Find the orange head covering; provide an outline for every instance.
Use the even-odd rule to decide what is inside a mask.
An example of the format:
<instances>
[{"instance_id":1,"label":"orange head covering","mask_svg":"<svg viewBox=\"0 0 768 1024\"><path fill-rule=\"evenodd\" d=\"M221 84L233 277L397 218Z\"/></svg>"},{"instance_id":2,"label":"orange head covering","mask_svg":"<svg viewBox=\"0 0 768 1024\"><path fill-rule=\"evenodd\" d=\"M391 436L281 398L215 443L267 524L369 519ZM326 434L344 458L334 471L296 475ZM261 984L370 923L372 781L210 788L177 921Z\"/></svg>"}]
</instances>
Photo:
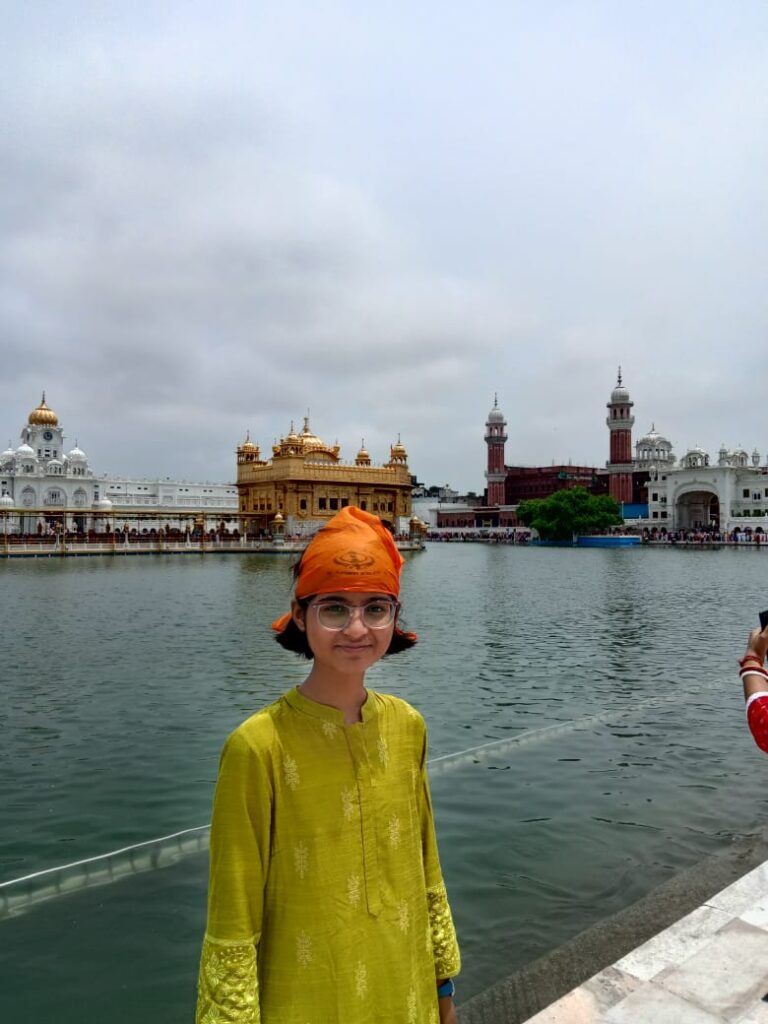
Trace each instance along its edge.
<instances>
[{"instance_id":1,"label":"orange head covering","mask_svg":"<svg viewBox=\"0 0 768 1024\"><path fill-rule=\"evenodd\" d=\"M386 594L397 597L399 593L400 575L404 560L397 548L391 534L384 526L379 518L352 505L344 508L335 516L312 539L301 557L299 574L295 590L296 598L305 598L318 594L344 592L368 592ZM286 628L292 617L288 613L272 623L272 629L279 632Z\"/></svg>"}]
</instances>

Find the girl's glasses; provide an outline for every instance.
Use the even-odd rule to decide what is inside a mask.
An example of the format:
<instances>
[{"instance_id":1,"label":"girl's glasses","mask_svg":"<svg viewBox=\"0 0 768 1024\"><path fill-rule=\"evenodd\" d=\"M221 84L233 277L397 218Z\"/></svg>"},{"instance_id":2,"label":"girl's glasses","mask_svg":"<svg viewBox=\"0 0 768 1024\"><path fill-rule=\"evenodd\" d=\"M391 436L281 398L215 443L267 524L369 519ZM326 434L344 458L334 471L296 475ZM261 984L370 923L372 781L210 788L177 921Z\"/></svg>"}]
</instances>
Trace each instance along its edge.
<instances>
[{"instance_id":1,"label":"girl's glasses","mask_svg":"<svg viewBox=\"0 0 768 1024\"><path fill-rule=\"evenodd\" d=\"M398 605L395 601L387 599L374 599L362 605L350 605L342 601L334 600L314 602L309 606L315 610L319 624L324 628L330 630L341 630L346 629L355 614L359 614L364 626L371 629L380 629L388 627L394 621Z\"/></svg>"}]
</instances>

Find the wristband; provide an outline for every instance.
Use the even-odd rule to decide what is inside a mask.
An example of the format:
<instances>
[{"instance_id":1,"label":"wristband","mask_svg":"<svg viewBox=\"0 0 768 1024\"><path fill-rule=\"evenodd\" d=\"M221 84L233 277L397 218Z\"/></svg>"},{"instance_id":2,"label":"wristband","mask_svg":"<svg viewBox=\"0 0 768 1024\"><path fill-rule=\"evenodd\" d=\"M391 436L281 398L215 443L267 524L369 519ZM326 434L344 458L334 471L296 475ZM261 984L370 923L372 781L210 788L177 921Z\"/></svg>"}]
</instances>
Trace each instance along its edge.
<instances>
[{"instance_id":1,"label":"wristband","mask_svg":"<svg viewBox=\"0 0 768 1024\"><path fill-rule=\"evenodd\" d=\"M438 998L453 997L455 993L455 986L452 979L448 979L437 987L437 992Z\"/></svg>"}]
</instances>

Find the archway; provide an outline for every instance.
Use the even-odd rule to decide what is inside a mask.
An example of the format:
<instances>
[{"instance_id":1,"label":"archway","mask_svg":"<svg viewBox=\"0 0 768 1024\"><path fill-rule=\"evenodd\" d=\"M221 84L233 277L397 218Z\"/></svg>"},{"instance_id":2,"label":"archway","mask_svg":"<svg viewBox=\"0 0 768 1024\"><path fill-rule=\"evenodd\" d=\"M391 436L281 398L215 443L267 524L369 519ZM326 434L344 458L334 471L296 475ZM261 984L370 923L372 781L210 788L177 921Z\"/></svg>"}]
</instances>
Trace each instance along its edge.
<instances>
[{"instance_id":1,"label":"archway","mask_svg":"<svg viewBox=\"0 0 768 1024\"><path fill-rule=\"evenodd\" d=\"M718 529L720 525L720 512L719 499L716 493L703 490L698 490L685 493L678 498L676 509L675 522L679 529Z\"/></svg>"}]
</instances>

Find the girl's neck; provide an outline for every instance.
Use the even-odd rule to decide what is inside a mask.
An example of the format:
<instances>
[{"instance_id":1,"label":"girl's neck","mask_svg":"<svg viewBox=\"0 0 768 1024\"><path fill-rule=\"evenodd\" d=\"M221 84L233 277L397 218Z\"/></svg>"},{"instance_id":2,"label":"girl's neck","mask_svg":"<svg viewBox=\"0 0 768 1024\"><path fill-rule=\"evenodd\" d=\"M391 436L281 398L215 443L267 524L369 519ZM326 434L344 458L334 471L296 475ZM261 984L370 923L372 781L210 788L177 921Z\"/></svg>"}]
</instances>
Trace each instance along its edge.
<instances>
[{"instance_id":1,"label":"girl's neck","mask_svg":"<svg viewBox=\"0 0 768 1024\"><path fill-rule=\"evenodd\" d=\"M331 674L323 671L318 665L313 665L312 671L299 688L302 695L314 701L343 711L345 724L354 724L361 721L361 710L367 696L364 684L364 674L340 675L336 673Z\"/></svg>"}]
</instances>

